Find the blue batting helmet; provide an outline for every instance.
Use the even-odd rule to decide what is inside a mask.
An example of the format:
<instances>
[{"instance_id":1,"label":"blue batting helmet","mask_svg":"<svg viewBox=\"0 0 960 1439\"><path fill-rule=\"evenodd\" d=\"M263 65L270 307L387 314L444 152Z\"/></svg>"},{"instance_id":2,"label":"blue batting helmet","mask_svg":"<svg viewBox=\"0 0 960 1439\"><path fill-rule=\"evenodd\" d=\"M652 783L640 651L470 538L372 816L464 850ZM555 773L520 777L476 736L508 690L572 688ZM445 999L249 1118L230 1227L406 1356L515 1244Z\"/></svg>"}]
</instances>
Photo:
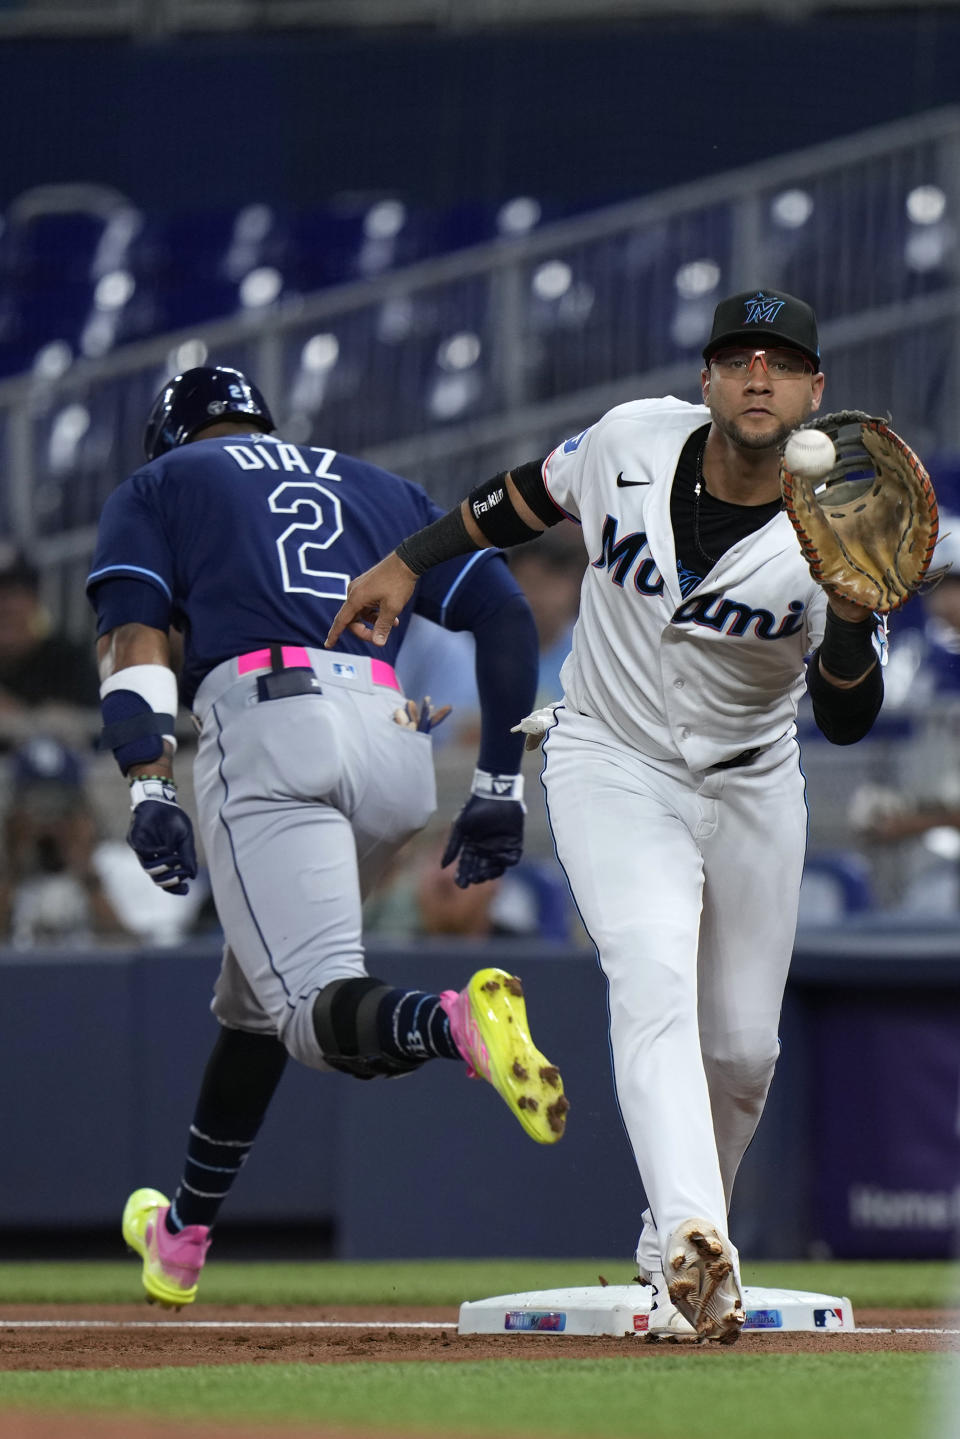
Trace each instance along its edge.
<instances>
[{"instance_id":1,"label":"blue batting helmet","mask_svg":"<svg viewBox=\"0 0 960 1439\"><path fill-rule=\"evenodd\" d=\"M148 462L184 443L199 431L222 420L236 417L250 420L251 427L268 432L276 427L261 392L238 370L224 366L210 367L204 366L190 369L170 380L155 401L147 421L144 436L144 449Z\"/></svg>"}]
</instances>

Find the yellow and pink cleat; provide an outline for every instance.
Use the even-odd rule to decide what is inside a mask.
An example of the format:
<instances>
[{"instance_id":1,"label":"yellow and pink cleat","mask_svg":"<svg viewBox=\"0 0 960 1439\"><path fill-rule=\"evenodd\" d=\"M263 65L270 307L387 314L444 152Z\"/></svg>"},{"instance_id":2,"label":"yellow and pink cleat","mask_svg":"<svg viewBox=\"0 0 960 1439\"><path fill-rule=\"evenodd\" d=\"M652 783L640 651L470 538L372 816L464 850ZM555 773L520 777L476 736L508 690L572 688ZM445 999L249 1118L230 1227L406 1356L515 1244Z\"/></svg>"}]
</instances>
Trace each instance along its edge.
<instances>
[{"instance_id":1,"label":"yellow and pink cleat","mask_svg":"<svg viewBox=\"0 0 960 1439\"><path fill-rule=\"evenodd\" d=\"M167 1232L165 1221L171 1202L159 1191L144 1187L132 1193L126 1203L122 1219L122 1232L125 1243L143 1259L142 1281L148 1302L177 1310L193 1302L196 1296L198 1279L211 1241L209 1227L197 1225L188 1226L176 1235Z\"/></svg>"},{"instance_id":2,"label":"yellow and pink cleat","mask_svg":"<svg viewBox=\"0 0 960 1439\"><path fill-rule=\"evenodd\" d=\"M484 1078L495 1088L531 1138L540 1143L553 1144L563 1136L569 1103L565 1096L560 1071L537 1050L530 1038L521 981L503 970L488 967L475 973L461 992L447 991L441 994L442 1007L450 1020L451 1035L467 1066L468 1076Z\"/></svg>"}]
</instances>

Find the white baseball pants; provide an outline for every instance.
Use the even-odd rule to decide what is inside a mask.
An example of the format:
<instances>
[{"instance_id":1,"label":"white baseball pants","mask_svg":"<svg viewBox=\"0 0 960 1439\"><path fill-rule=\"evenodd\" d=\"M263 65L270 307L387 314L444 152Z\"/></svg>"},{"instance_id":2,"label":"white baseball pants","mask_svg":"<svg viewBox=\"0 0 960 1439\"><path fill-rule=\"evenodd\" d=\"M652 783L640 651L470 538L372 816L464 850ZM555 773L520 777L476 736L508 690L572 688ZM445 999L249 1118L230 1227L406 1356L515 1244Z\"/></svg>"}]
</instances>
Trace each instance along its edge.
<instances>
[{"instance_id":1,"label":"white baseball pants","mask_svg":"<svg viewBox=\"0 0 960 1439\"><path fill-rule=\"evenodd\" d=\"M561 708L545 742L544 787L556 849L608 983L610 1034L616 1093L663 1252L673 1228L693 1216L707 1218L726 1234L726 1217L737 1168L758 1124L777 1058L779 1014L792 951L806 836L806 811L798 743L788 736L744 768L692 773L682 761L653 760L623 746L603 722Z\"/></svg>"}]
</instances>

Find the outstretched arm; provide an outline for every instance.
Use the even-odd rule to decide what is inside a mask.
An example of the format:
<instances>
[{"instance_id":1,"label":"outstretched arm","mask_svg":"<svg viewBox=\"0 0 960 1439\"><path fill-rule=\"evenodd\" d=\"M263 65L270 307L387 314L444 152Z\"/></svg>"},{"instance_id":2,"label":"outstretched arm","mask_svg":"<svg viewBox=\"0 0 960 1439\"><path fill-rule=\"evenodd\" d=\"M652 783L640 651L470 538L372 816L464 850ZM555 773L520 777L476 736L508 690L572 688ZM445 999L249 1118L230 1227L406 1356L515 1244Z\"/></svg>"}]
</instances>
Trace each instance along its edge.
<instances>
[{"instance_id":1,"label":"outstretched arm","mask_svg":"<svg viewBox=\"0 0 960 1439\"><path fill-rule=\"evenodd\" d=\"M534 461L500 475L476 489L443 517L404 540L392 553L350 583L345 600L330 629L325 644L330 649L346 629L362 640L381 646L386 643L399 614L411 597L418 577L437 564L465 553L492 546L504 548L531 540L563 517L553 506L543 486L540 461Z\"/></svg>"}]
</instances>

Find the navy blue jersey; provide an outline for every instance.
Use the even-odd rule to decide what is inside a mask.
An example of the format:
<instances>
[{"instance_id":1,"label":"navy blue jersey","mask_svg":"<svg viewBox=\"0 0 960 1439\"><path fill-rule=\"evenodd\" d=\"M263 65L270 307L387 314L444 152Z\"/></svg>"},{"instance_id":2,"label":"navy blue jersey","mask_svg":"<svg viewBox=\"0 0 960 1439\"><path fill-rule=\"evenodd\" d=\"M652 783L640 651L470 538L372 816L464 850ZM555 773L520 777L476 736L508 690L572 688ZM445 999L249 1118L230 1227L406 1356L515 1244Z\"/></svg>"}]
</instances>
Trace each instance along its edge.
<instances>
[{"instance_id":1,"label":"navy blue jersey","mask_svg":"<svg viewBox=\"0 0 960 1439\"><path fill-rule=\"evenodd\" d=\"M87 586L101 636L121 624L136 622L166 631L171 625L184 633L184 663L180 686L183 701L188 707L203 676L221 661L274 642L321 646L351 580L395 548L401 540L443 513L421 487L375 466L329 449L289 444L273 436L240 434L181 445L133 473L108 499L101 515L97 546ZM440 564L423 576L381 655L393 665L412 611L452 629L471 628L488 606L520 591L498 551L484 550ZM370 654L369 646L345 631L336 649L357 654Z\"/></svg>"}]
</instances>

